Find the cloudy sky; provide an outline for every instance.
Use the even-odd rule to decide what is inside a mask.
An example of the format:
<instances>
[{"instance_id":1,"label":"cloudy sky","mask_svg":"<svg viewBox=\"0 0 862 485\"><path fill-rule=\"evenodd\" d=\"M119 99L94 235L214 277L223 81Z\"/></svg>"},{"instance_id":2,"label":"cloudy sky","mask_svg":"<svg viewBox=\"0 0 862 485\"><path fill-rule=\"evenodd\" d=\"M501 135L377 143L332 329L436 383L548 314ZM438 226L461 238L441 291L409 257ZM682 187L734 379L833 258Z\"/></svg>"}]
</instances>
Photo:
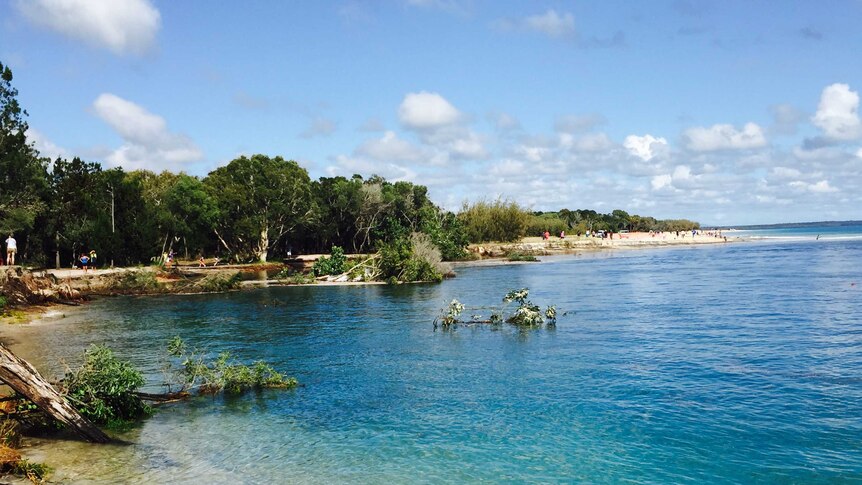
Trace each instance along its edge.
<instances>
[{"instance_id":1,"label":"cloudy sky","mask_svg":"<svg viewBox=\"0 0 862 485\"><path fill-rule=\"evenodd\" d=\"M860 120L862 1L643 1L337 0L224 2L139 0L0 0L0 61L12 67L20 100L30 113L31 137L45 156L76 156L128 169L173 170L202 175L242 154L280 155L300 162L313 176L371 174L428 185L435 201L454 210L465 200L502 196L539 210L590 208L604 212L618 209L665 218L693 218L707 224L738 224L862 218L862 124Z\"/></svg>"}]
</instances>

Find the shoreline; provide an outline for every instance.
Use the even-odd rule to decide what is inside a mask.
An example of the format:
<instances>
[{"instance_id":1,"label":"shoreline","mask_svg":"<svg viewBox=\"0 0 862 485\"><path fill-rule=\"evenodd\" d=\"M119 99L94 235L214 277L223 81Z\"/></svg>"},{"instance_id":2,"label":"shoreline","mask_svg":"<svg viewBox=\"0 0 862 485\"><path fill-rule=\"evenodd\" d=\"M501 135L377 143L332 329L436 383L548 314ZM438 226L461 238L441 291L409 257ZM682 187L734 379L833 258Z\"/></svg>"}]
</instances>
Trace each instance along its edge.
<instances>
[{"instance_id":1,"label":"shoreline","mask_svg":"<svg viewBox=\"0 0 862 485\"><path fill-rule=\"evenodd\" d=\"M173 268L173 273L166 274L154 267L129 267L92 269L85 273L80 269L43 269L31 271L20 269L23 273L41 280L53 280L55 286L63 286L75 293L76 297L65 301L44 301L22 305L13 306L9 314L0 316L0 324L17 325L35 323L65 312L73 312L95 298L127 294L143 296L221 293L259 287L300 286L349 286L384 285L389 283L382 281L330 281L323 279L307 283L297 283L282 279L272 279L267 272L286 267L291 263L257 263L246 265L227 265L215 267L199 267L190 262ZM721 238L700 234L696 236L676 237L670 234L652 235L645 233L616 234L614 239L604 239L573 236L562 239L555 237L545 240L539 237L527 237L515 242L506 243L494 242L468 245L467 250L475 259L447 262L455 267L535 264L528 261L514 261L507 259L510 254L516 253L537 256L555 256L608 251L683 247L744 242L752 242L750 238L735 237ZM211 275L230 275L238 272L245 275L258 274L258 278L243 279L236 288L217 291L190 292L172 290L169 285L178 278L193 277L199 278ZM111 276L130 272L153 272L164 286L158 291L111 291L105 284ZM302 255L292 261L308 266L321 255Z\"/></svg>"}]
</instances>

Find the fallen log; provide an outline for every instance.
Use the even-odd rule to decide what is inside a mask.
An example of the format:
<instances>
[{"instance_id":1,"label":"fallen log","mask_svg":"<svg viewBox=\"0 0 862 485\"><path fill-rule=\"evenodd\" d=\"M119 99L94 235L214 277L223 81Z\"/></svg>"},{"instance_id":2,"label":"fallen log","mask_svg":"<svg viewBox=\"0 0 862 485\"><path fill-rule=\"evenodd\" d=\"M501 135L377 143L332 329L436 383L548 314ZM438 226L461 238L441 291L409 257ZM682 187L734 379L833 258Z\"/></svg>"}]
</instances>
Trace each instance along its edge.
<instances>
[{"instance_id":1,"label":"fallen log","mask_svg":"<svg viewBox=\"0 0 862 485\"><path fill-rule=\"evenodd\" d=\"M134 394L141 399L144 400L159 404L175 402L186 400L192 395L185 391L180 391L176 392L161 394L156 394L140 392L135 392Z\"/></svg>"},{"instance_id":2,"label":"fallen log","mask_svg":"<svg viewBox=\"0 0 862 485\"><path fill-rule=\"evenodd\" d=\"M63 396L58 393L30 364L14 354L4 345L0 343L0 379L14 390L34 403L37 407L50 416L68 426L77 434L88 441L96 443L106 443L112 440L106 434L76 411Z\"/></svg>"}]
</instances>

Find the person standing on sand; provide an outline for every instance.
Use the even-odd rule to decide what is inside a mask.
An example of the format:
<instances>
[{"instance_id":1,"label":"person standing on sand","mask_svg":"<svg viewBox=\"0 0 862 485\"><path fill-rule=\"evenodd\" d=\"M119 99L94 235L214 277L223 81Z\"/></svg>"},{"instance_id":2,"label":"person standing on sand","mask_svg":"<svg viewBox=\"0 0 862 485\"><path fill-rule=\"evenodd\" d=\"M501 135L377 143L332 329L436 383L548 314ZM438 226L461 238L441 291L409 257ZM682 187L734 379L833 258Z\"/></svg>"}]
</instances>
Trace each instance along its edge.
<instances>
[{"instance_id":1,"label":"person standing on sand","mask_svg":"<svg viewBox=\"0 0 862 485\"><path fill-rule=\"evenodd\" d=\"M13 234L10 234L6 241L7 248L6 255L6 264L11 266L15 265L15 257L17 250L17 241L14 239Z\"/></svg>"}]
</instances>

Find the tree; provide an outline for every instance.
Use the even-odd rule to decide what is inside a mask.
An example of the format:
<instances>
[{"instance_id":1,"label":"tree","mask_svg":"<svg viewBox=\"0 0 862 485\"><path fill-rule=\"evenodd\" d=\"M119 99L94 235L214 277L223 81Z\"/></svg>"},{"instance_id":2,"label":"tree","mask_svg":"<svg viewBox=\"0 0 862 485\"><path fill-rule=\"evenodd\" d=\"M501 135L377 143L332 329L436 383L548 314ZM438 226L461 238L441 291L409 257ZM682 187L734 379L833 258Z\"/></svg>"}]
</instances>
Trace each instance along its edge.
<instances>
[{"instance_id":1,"label":"tree","mask_svg":"<svg viewBox=\"0 0 862 485\"><path fill-rule=\"evenodd\" d=\"M262 262L266 262L270 250L286 235L290 234L313 216L310 179L307 172L294 161L287 161L280 157L271 158L264 155L254 155L250 158L243 156L212 172L203 180L218 210L214 232L225 249L238 257L251 256Z\"/></svg>"},{"instance_id":2,"label":"tree","mask_svg":"<svg viewBox=\"0 0 862 485\"><path fill-rule=\"evenodd\" d=\"M177 177L175 183L165 192L165 205L168 212L169 223L175 235L182 239L187 259L190 246L194 251L202 251L209 241L208 236L218 216L218 210L215 202L201 181L197 178L182 173Z\"/></svg>"},{"instance_id":3,"label":"tree","mask_svg":"<svg viewBox=\"0 0 862 485\"><path fill-rule=\"evenodd\" d=\"M58 158L54 162L51 175L51 199L50 209L51 233L55 242L55 263L58 267L69 261L74 261L79 250L84 250L87 244L96 238L96 226L99 219L99 201L105 198L100 181L101 167L98 163L85 162L76 156L70 161ZM69 259L65 261L61 253L68 255Z\"/></svg>"},{"instance_id":4,"label":"tree","mask_svg":"<svg viewBox=\"0 0 862 485\"><path fill-rule=\"evenodd\" d=\"M35 227L37 218L45 211L48 192L47 173L47 160L40 158L38 153L32 145L28 143L26 136L28 125L25 120L27 113L20 106L17 100L18 91L12 85L13 76L9 67L0 63L0 233L21 232L19 240L24 242L22 249L23 256L27 257L28 247L26 242Z\"/></svg>"}]
</instances>

